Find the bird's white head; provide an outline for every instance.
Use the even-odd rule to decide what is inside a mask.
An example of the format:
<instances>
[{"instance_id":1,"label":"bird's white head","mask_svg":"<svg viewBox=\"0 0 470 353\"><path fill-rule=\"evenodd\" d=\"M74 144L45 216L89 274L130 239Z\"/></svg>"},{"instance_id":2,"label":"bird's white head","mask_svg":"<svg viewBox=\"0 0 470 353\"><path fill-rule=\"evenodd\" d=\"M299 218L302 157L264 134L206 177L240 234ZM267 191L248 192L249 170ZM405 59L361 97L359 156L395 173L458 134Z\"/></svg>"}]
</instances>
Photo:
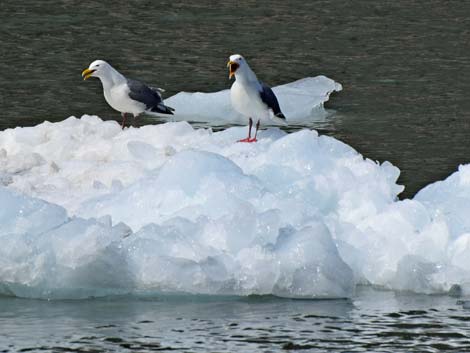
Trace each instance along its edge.
<instances>
[{"instance_id":1,"label":"bird's white head","mask_svg":"<svg viewBox=\"0 0 470 353\"><path fill-rule=\"evenodd\" d=\"M248 64L242 55L236 54L229 56L229 62L228 60L227 66L229 69L229 79L233 77L235 75L236 77L241 76L246 76L248 77L252 75L256 77L250 68Z\"/></svg>"},{"instance_id":2,"label":"bird's white head","mask_svg":"<svg viewBox=\"0 0 470 353\"><path fill-rule=\"evenodd\" d=\"M83 70L82 75L83 79L86 80L91 77L96 77L101 78L110 76L112 71L115 71L110 64L109 65L106 61L100 60L96 60L91 63L87 69Z\"/></svg>"}]
</instances>

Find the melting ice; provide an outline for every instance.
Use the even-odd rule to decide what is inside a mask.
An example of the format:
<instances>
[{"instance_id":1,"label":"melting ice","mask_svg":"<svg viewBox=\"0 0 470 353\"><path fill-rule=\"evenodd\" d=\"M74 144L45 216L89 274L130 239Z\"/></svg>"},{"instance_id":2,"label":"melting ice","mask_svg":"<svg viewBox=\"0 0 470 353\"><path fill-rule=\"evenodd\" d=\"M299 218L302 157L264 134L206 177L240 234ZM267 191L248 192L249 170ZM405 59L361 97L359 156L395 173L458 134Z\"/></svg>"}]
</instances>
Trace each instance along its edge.
<instances>
[{"instance_id":1,"label":"melting ice","mask_svg":"<svg viewBox=\"0 0 470 353\"><path fill-rule=\"evenodd\" d=\"M278 86L273 88L283 112L286 116L288 123L293 124L306 123L326 117L326 112L323 108L323 104L328 100L331 93L342 90L342 85L324 76L304 78L290 83ZM161 117L175 121L180 121L184 120L193 121L211 122L212 125L232 123L247 123L247 119L239 114L232 108L229 89L212 93L193 92L181 92L165 100L165 104L175 108L175 115L169 117L166 115L160 115Z\"/></svg>"},{"instance_id":2,"label":"melting ice","mask_svg":"<svg viewBox=\"0 0 470 353\"><path fill-rule=\"evenodd\" d=\"M236 127L215 133L208 129L195 129L185 121L121 130L118 123L84 115L80 120L72 117L58 123L46 122L34 127L10 129L0 133L0 294L40 298L81 298L114 294L177 292L205 294L267 294L295 298L326 298L351 297L357 284L369 284L391 289L440 294L457 287L468 294L470 279L470 221L466 214L470 207L470 166L463 166L446 180L426 187L412 200L397 201L397 196L404 188L396 184L400 171L388 162L378 163L364 158L351 147L333 138L307 130L287 134L276 128L261 131L258 144L235 143L246 134L246 127Z\"/></svg>"}]
</instances>

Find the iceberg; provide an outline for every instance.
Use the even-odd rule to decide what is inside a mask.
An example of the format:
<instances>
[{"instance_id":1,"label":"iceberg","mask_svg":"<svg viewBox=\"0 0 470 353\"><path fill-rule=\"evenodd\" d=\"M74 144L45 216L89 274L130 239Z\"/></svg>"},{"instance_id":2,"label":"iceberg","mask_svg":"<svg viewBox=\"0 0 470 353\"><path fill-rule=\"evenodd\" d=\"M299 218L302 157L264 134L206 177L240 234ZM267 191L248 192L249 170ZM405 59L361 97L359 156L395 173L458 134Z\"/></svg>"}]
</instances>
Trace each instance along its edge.
<instances>
[{"instance_id":1,"label":"iceberg","mask_svg":"<svg viewBox=\"0 0 470 353\"><path fill-rule=\"evenodd\" d=\"M338 92L342 90L341 84L336 82L329 78L324 76L317 76L304 78L290 83L274 87L273 90L277 97L281 108L289 124L295 124L308 123L314 121L323 120L328 114L323 107L324 103L329 100L330 94L334 92ZM175 110L174 115L171 116L151 113L149 114L174 121L182 121L209 122L213 125L240 124L247 124L247 118L242 116L232 108L230 97L230 91L227 89L217 92L210 93L196 92L181 92L173 96L168 98L164 101L165 105L172 106Z\"/></svg>"},{"instance_id":2,"label":"iceberg","mask_svg":"<svg viewBox=\"0 0 470 353\"><path fill-rule=\"evenodd\" d=\"M235 142L246 134L245 127L232 127L220 132L194 128L186 122L172 122L122 130L117 122L102 120L95 116L71 117L59 123L45 122L36 126L0 131L0 295L36 298L83 298L121 294L148 295L163 293L182 293L220 295L272 295L291 298L347 298L353 296L356 285L373 285L386 289L427 293L470 293L470 273L470 222L465 215L470 208L470 166L463 166L448 178L424 188L411 200L397 200L404 187L397 184L399 169L388 162L379 163L365 158L351 147L336 139L307 129L289 134L275 127L260 131L258 144L245 144Z\"/></svg>"}]
</instances>

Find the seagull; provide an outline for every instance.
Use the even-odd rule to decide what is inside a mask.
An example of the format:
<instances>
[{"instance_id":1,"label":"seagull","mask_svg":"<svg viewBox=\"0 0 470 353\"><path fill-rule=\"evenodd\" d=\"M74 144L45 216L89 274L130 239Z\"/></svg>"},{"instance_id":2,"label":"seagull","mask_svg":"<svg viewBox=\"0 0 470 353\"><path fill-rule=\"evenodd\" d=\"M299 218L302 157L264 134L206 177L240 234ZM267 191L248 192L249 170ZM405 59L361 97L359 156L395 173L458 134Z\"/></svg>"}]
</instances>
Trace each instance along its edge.
<instances>
[{"instance_id":1,"label":"seagull","mask_svg":"<svg viewBox=\"0 0 470 353\"><path fill-rule=\"evenodd\" d=\"M149 111L164 114L173 114L174 109L163 104L161 93L163 90L159 88L153 88L148 86L142 82L127 78L120 73L104 60L96 60L91 63L87 69L83 70L82 75L83 79L86 80L91 77L97 77L101 80L105 99L110 106L121 113L122 117L122 128L124 128L127 113L132 114L134 118L143 113Z\"/></svg>"},{"instance_id":2,"label":"seagull","mask_svg":"<svg viewBox=\"0 0 470 353\"><path fill-rule=\"evenodd\" d=\"M230 56L227 66L229 69L229 80L235 75L235 81L232 86L230 92L232 105L236 111L249 118L249 126L248 137L237 142L257 142L257 133L262 119L265 122L276 122L285 124L286 117L281 112L277 98L271 88L263 82L259 81L256 75L251 69L245 59L240 54L235 54ZM251 133L253 122L253 118L257 119L256 129L254 138L251 138Z\"/></svg>"}]
</instances>

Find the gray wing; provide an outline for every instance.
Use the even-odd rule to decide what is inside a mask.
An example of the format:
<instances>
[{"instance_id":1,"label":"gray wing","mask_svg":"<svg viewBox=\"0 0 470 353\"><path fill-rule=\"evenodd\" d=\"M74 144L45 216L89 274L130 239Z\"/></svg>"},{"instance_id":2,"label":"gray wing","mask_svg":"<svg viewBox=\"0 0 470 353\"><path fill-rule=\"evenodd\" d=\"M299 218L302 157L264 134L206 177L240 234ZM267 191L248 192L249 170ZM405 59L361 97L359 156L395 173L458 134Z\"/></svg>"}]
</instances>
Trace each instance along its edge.
<instances>
[{"instance_id":1,"label":"gray wing","mask_svg":"<svg viewBox=\"0 0 470 353\"><path fill-rule=\"evenodd\" d=\"M130 90L128 95L132 99L140 102L146 105L146 109L155 112L165 114L173 114L174 109L163 104L162 97L159 91L150 87L139 81L131 79L127 79L127 84Z\"/></svg>"},{"instance_id":2,"label":"gray wing","mask_svg":"<svg viewBox=\"0 0 470 353\"><path fill-rule=\"evenodd\" d=\"M162 98L159 92L152 89L143 83L139 81L131 79L127 79L127 84L130 90L129 93L129 97L134 100L138 101L145 104L148 110L149 109L153 108L162 102Z\"/></svg>"},{"instance_id":3,"label":"gray wing","mask_svg":"<svg viewBox=\"0 0 470 353\"><path fill-rule=\"evenodd\" d=\"M260 95L261 100L272 110L275 116L282 119L286 119L282 112L281 112L279 104L277 99L274 93L270 87L264 83L260 82L261 86Z\"/></svg>"}]
</instances>

